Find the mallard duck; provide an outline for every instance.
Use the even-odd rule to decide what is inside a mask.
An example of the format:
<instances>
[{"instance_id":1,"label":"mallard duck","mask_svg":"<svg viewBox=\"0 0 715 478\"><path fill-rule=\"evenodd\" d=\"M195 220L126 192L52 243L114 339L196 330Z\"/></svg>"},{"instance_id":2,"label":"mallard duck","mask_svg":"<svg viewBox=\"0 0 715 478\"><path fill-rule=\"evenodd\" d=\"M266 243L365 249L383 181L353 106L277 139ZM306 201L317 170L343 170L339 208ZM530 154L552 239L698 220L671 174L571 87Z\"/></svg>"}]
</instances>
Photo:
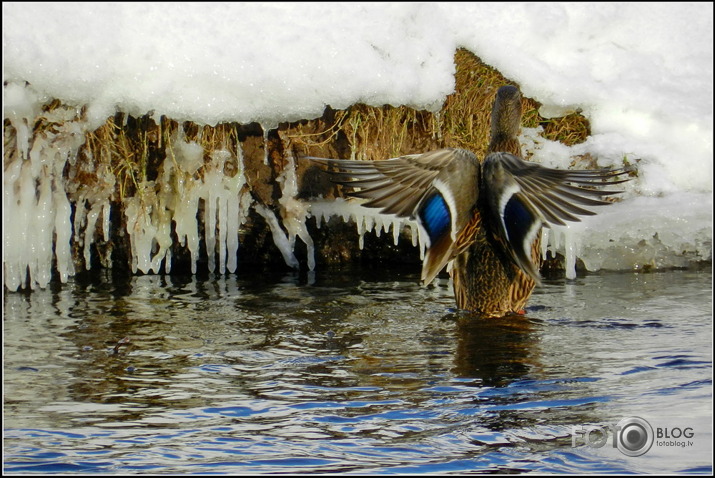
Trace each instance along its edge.
<instances>
[{"instance_id":1,"label":"mallard duck","mask_svg":"<svg viewBox=\"0 0 715 478\"><path fill-rule=\"evenodd\" d=\"M518 139L521 115L521 97L517 87L508 86L498 89L492 112L491 139L486 157L481 163L475 154L465 149L449 148L383 160L367 161L309 158L327 167L334 182L354 188L350 196L367 199L362 206L379 209L381 213L414 219L428 241L420 278L427 285L452 261L451 273L457 307L488 318L521 312L535 285L539 284L540 232L542 226L565 225L565 221L580 221L578 216L596 214L583 206L608 205L603 197L623 191L601 190L593 187L622 183L625 170L561 170L548 168L522 159Z\"/></svg>"}]
</instances>

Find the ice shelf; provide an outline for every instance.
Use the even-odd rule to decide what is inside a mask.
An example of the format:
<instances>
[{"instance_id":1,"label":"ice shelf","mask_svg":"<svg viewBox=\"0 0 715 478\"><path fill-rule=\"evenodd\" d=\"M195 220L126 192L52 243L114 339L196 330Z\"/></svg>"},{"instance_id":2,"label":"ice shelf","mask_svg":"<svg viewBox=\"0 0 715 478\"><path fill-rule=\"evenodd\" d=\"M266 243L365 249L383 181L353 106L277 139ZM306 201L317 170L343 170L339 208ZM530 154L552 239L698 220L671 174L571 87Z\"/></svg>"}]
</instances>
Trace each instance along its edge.
<instances>
[{"instance_id":1,"label":"ice shelf","mask_svg":"<svg viewBox=\"0 0 715 478\"><path fill-rule=\"evenodd\" d=\"M63 283L74 274L73 246L78 247L86 269L92 268L92 245L97 241L112 241L112 229L125 225L120 234L129 235L131 271L147 274L171 273L172 251L178 246L188 249L193 274L197 272L201 239L205 245L209 273L242 273L238 257L240 231L252 212L262 216L285 263L292 268L302 267L294 252L297 238L306 245L308 270L316 268L315 246L307 220L315 218L315 227L322 227L333 216L355 224L361 249L365 233L390 234L395 244L407 236L423 259L429 239L414 220L382 214L361 205L361 200L329 199L300 200L296 160L288 147L285 164L277 178L280 196L271 207L257 201L248 186L241 142L206 149L199 139L188 141L180 125L166 143L163 161L154 180L137 178L135 194L116 200L116 177L107 163L87 150L80 164L78 153L91 133L80 109L64 105L45 112L42 107L49 100L29 86L9 82L5 87L5 115L11 126L4 129L5 143L17 145L6 152L3 182L3 283L8 290L47 288L54 267ZM543 229L542 253L564 254L567 278L574 278L578 258L589 271L681 267L712 259L712 193L684 191L648 196L635 183L618 203L596 209L597 215L561 228ZM571 150L556 143L543 140L535 129L525 129L521 144L537 161L551 158L563 162ZM83 169L93 180L84 183L68 180L66 171ZM105 266L110 257L99 258ZM111 223L121 217L120 224Z\"/></svg>"}]
</instances>

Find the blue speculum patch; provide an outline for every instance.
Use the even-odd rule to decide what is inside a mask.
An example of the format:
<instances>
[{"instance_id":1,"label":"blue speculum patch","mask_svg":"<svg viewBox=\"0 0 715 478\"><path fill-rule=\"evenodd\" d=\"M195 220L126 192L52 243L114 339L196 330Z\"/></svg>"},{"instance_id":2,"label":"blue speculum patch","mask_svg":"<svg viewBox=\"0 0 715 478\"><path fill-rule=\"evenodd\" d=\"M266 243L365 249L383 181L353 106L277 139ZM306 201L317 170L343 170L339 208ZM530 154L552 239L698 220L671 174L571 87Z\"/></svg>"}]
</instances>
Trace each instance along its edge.
<instances>
[{"instance_id":1,"label":"blue speculum patch","mask_svg":"<svg viewBox=\"0 0 715 478\"><path fill-rule=\"evenodd\" d=\"M431 241L433 243L448 230L451 222L451 216L444 198L439 194L435 194L426 200L419 214L424 226L427 231Z\"/></svg>"},{"instance_id":2,"label":"blue speculum patch","mask_svg":"<svg viewBox=\"0 0 715 478\"><path fill-rule=\"evenodd\" d=\"M504 215L504 221L507 231L509 241L513 243L518 240L523 240L531 226L534 219L531 213L521 202L516 196L512 196L505 206Z\"/></svg>"}]
</instances>

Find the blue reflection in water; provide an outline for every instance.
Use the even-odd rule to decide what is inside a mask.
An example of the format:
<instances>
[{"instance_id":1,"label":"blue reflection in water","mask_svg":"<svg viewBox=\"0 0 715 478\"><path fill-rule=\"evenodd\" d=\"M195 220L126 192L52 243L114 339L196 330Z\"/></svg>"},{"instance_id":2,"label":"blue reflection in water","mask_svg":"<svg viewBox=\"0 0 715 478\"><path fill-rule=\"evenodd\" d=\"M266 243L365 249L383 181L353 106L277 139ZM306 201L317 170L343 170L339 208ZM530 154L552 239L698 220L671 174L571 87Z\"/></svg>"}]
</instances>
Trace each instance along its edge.
<instances>
[{"instance_id":1,"label":"blue reflection in water","mask_svg":"<svg viewBox=\"0 0 715 478\"><path fill-rule=\"evenodd\" d=\"M419 287L416 274L390 271L379 277L337 273L316 274L309 283L297 275L270 282L247 282L232 276L203 281L192 278L134 277L121 284L81 280L46 291L4 295L5 357L5 473L194 473L341 472L398 474L484 472L599 473L710 473L711 430L702 430L697 447L674 455L659 449L631 459L610 446L597 448L574 442L573 427L602 426L632 415L656 420L668 415L700 424L712 422L711 273L686 271L642 275L620 274L593 275L574 281L546 283L533 297L528 316L481 321L453 310L451 291L445 279L435 287ZM125 336L131 342L116 347Z\"/></svg>"}]
</instances>

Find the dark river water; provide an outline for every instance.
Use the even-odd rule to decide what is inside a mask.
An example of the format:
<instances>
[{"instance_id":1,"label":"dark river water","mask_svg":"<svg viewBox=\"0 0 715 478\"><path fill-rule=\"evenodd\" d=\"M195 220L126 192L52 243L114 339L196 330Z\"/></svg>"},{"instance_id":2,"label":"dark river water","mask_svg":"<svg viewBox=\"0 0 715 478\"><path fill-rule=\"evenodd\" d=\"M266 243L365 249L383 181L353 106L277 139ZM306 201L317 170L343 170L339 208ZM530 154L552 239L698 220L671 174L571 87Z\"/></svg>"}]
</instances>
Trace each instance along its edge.
<instances>
[{"instance_id":1,"label":"dark river water","mask_svg":"<svg viewBox=\"0 0 715 478\"><path fill-rule=\"evenodd\" d=\"M418 286L419 270L349 270L246 280L235 275L204 279L154 276L132 277L124 282L80 279L42 291L4 294L4 473L234 473L376 473L389 474L515 472L578 473L712 473L712 276L710 270L638 274L594 274L571 281L548 281L533 294L526 316L484 320L455 312L447 278L428 288ZM641 436L623 434L639 423ZM649 447L630 438L651 440Z\"/></svg>"}]
</instances>

